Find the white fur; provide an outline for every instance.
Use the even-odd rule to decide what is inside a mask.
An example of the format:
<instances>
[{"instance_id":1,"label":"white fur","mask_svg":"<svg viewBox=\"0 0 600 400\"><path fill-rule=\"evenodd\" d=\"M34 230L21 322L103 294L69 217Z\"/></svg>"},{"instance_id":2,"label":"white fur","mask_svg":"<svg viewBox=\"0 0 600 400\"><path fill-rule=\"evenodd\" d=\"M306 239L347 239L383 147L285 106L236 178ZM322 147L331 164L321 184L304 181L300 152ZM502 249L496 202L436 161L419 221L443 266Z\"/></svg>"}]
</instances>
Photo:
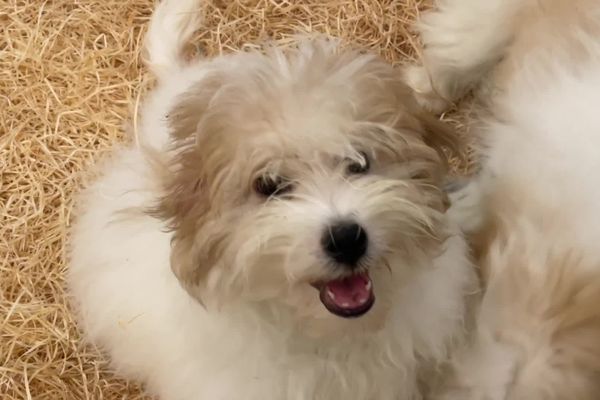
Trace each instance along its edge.
<instances>
[{"instance_id":1,"label":"white fur","mask_svg":"<svg viewBox=\"0 0 600 400\"><path fill-rule=\"evenodd\" d=\"M542 400L588 399L597 365L577 368L576 362L556 363L555 358L573 356L579 339L574 335L570 347L560 349L555 346L553 315L561 315L562 308L551 308L555 294L567 290L572 281L588 277L590 288L600 283L600 251L598 245L600 234L600 187L596 184L600 163L600 43L597 29L600 24L600 7L593 2L543 1L463 1L441 0L439 8L423 18L425 67L411 67L408 73L412 83L421 82L421 101L431 108L440 108L439 94L422 82L431 82L452 101L494 68L501 57L505 58L492 82L495 89L491 97L483 99L491 116L483 118L485 128L478 132L483 139L483 171L478 178L455 195L455 213L467 231L476 232L490 211L501 218L508 235L504 242L489 244L487 288L477 314L477 326L470 346L456 355L448 385L436 399L453 400ZM555 273L555 256L576 255L558 286L550 277ZM583 324L563 333L560 339L567 340ZM563 6L572 14L562 16L553 8ZM569 313L578 313L574 296ZM534 305L548 313L529 313ZM596 345L587 349L589 354L599 351ZM586 27L578 25L581 20L586 20Z\"/></svg>"},{"instance_id":2,"label":"white fur","mask_svg":"<svg viewBox=\"0 0 600 400\"><path fill-rule=\"evenodd\" d=\"M403 259L394 260L390 267L396 274L374 273L374 283L384 294L387 286L394 297L380 300L390 302L390 313L380 330L370 330L367 322L349 321L345 332L332 336L314 337L298 329L297 322L285 307L266 307L253 302L239 302L206 309L183 289L170 268L172 234L163 222L144 213L144 208L154 206L162 190L159 175L147 154L169 154L169 130L165 116L180 95L202 79L208 71L221 68L242 69L253 56L227 56L185 64L178 60L178 53L193 30L197 16L191 11L198 5L197 1L166 0L161 3L153 18L148 36L149 61L159 77L158 85L149 96L141 111L141 121L137 134L139 143L119 149L101 165L101 177L85 190L79 201L79 210L72 234L69 282L87 339L106 349L119 373L145 382L151 392L170 400L263 400L267 399L310 400L350 399L397 400L421 399L416 378L445 357L447 347L453 338L460 336L465 308L464 297L473 280L464 239L451 224L451 235L438 259L423 258L408 267ZM323 201L297 215L298 223L311 224L300 220L313 213L315 218L333 213L328 203ZM359 201L368 202L361 193L343 192L336 205L338 213ZM408 282L400 282L400 269L411 267ZM300 261L309 256L299 253L300 260L291 260L289 266L301 266ZM290 68L283 60L280 68Z\"/></svg>"}]
</instances>

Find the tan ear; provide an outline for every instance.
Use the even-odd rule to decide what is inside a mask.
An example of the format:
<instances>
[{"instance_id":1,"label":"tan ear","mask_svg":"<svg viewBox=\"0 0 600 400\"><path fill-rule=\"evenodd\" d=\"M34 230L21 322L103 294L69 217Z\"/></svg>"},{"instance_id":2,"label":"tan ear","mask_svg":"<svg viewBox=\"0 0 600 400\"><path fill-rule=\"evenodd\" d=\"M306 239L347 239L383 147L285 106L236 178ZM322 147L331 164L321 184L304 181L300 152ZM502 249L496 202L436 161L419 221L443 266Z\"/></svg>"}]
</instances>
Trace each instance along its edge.
<instances>
[{"instance_id":1,"label":"tan ear","mask_svg":"<svg viewBox=\"0 0 600 400\"><path fill-rule=\"evenodd\" d=\"M197 230L208 217L210 200L203 188L203 175L194 173L194 168L202 169L201 160L195 156L195 148L191 145L189 148L181 149L179 154L173 159L163 183L163 193L158 203L151 211L152 215L165 221L169 230L173 232L171 255L171 269L185 288L191 293L208 272L209 261L203 259L200 246L197 242Z\"/></svg>"},{"instance_id":2,"label":"tan ear","mask_svg":"<svg viewBox=\"0 0 600 400\"><path fill-rule=\"evenodd\" d=\"M197 236L197 231L183 230L177 231L173 239L171 254L170 259L171 269L182 285L189 293L202 302L206 294L206 282L209 272L216 267L223 254L224 246L228 236L228 230L224 229L210 229L210 232L204 232Z\"/></svg>"},{"instance_id":3,"label":"tan ear","mask_svg":"<svg viewBox=\"0 0 600 400\"><path fill-rule=\"evenodd\" d=\"M157 205L149 211L153 216L166 221L169 230L173 231L171 258L171 268L184 287L196 297L198 288L214 263L220 248L219 243L219 232L215 232L207 239L208 229L202 227L214 217L215 207L211 207L212 202L210 186L220 166L210 154L209 147L218 146L218 137L202 130L200 126L208 111L210 102L218 88L220 80L215 77L204 80L179 97L168 115L168 121L174 148L160 173L163 177L162 194ZM197 234L202 228L203 235Z\"/></svg>"},{"instance_id":4,"label":"tan ear","mask_svg":"<svg viewBox=\"0 0 600 400\"><path fill-rule=\"evenodd\" d=\"M423 138L426 144L436 150L444 161L447 161L448 155L447 150L451 154L459 158L463 163L465 160L466 146L462 137L455 128L448 123L440 121L438 118L424 111L417 111L413 114L419 122L423 134Z\"/></svg>"},{"instance_id":5,"label":"tan ear","mask_svg":"<svg viewBox=\"0 0 600 400\"><path fill-rule=\"evenodd\" d=\"M208 179L211 172L206 166L207 162L206 155L200 150L200 141L209 142L211 132L207 132L200 125L207 115L211 101L221 85L222 80L219 73L215 72L198 83L179 96L168 114L168 124L173 146L173 150L165 167L163 185L164 194L157 209L159 216L166 220L170 221L172 229L176 229L190 212L196 207L195 213L201 213L203 205L209 200L200 198L206 191L202 189L209 184Z\"/></svg>"},{"instance_id":6,"label":"tan ear","mask_svg":"<svg viewBox=\"0 0 600 400\"><path fill-rule=\"evenodd\" d=\"M209 108L211 101L221 86L223 81L219 73L214 73L210 76L205 78L200 82L193 86L184 93L178 97L175 104L168 115L171 137L176 141L188 138L193 135L198 133L198 125Z\"/></svg>"}]
</instances>

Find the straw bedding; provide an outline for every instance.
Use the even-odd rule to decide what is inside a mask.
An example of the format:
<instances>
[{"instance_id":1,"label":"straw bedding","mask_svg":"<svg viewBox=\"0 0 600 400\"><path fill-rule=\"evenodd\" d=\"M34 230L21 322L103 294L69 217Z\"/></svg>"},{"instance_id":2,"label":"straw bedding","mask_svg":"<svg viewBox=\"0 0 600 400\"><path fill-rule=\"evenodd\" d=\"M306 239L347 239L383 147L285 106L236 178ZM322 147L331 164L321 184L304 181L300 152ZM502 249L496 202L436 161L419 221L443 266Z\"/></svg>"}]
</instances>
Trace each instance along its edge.
<instances>
[{"instance_id":1,"label":"straw bedding","mask_svg":"<svg viewBox=\"0 0 600 400\"><path fill-rule=\"evenodd\" d=\"M111 373L105 359L94 349L81 344L64 288L65 248L73 196L79 185L81 172L124 137L125 127L135 125L135 113L141 96L151 80L142 66L140 52L144 31L153 7L152 0L0 0L0 365L0 398L6 399L145 399L137 385L123 381ZM206 28L198 34L197 42L208 55L244 48L263 39L287 41L298 31L326 32L376 50L393 63L402 62L414 57L415 40L407 29L424 5L424 0L211 0L207 8Z\"/></svg>"}]
</instances>

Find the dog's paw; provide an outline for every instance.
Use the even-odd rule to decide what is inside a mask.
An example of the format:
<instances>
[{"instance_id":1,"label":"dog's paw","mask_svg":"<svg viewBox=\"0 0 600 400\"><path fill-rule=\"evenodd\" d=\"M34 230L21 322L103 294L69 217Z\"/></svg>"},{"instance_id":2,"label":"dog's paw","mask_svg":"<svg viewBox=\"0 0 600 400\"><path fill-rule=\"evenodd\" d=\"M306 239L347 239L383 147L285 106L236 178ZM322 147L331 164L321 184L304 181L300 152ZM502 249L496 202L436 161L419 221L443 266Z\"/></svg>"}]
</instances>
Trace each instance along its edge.
<instances>
[{"instance_id":1,"label":"dog's paw","mask_svg":"<svg viewBox=\"0 0 600 400\"><path fill-rule=\"evenodd\" d=\"M404 79L407 85L413 90L415 98L421 107L436 114L440 114L449 109L451 105L451 103L443 98L435 89L432 83L431 76L425 67L420 65L409 65L404 67L403 72Z\"/></svg>"}]
</instances>

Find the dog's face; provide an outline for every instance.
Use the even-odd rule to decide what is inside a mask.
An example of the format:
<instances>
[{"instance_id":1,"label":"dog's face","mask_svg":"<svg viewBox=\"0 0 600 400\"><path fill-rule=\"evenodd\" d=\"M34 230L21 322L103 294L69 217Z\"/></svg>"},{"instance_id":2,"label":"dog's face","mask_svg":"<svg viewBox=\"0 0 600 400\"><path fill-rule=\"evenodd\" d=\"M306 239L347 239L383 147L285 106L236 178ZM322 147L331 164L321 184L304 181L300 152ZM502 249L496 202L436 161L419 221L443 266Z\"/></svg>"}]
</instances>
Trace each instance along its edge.
<instances>
[{"instance_id":1,"label":"dog's face","mask_svg":"<svg viewBox=\"0 0 600 400\"><path fill-rule=\"evenodd\" d=\"M364 316L353 324L365 321L368 327L384 320L394 293L410 282L410 272L421 258L430 259L438 249L444 229L441 217L445 209L445 195L439 189L444 168L440 153L441 144L453 144L448 131L432 118L427 118L414 111L412 96L391 66L371 56L354 52L337 54L329 43L311 42L288 54L237 54L205 65L205 78L181 98L169 117L176 146L159 211L173 229L172 269L187 291L206 305L251 302L282 307L318 330L344 325L344 318Z\"/></svg>"}]
</instances>

